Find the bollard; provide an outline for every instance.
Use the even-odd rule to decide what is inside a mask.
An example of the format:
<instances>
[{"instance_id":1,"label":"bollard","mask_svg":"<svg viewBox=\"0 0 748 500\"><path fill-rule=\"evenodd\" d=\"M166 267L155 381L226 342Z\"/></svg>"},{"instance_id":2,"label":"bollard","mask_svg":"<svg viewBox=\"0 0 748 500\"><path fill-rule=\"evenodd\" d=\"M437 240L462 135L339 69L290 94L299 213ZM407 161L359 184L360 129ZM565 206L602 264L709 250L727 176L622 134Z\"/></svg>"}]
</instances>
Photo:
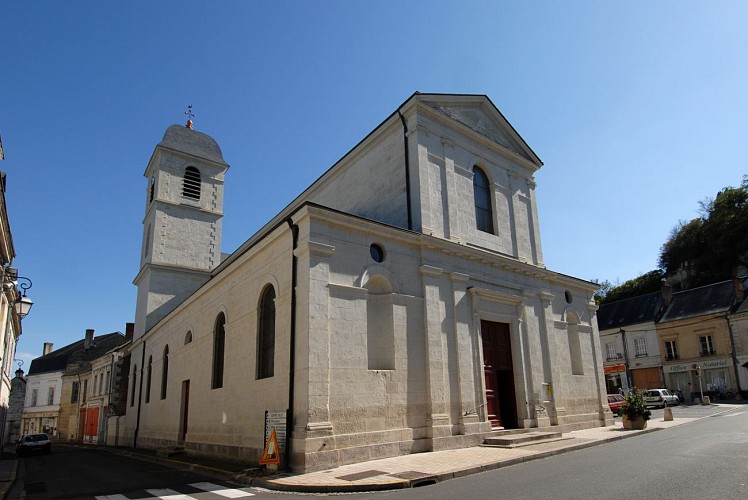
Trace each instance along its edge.
<instances>
[{"instance_id":1,"label":"bollard","mask_svg":"<svg viewBox=\"0 0 748 500\"><path fill-rule=\"evenodd\" d=\"M710 396L704 396L702 404L705 405L709 405L711 404L710 400Z\"/></svg>"},{"instance_id":2,"label":"bollard","mask_svg":"<svg viewBox=\"0 0 748 500\"><path fill-rule=\"evenodd\" d=\"M665 408L664 411L664 421L673 421L673 417L672 410L671 408Z\"/></svg>"}]
</instances>

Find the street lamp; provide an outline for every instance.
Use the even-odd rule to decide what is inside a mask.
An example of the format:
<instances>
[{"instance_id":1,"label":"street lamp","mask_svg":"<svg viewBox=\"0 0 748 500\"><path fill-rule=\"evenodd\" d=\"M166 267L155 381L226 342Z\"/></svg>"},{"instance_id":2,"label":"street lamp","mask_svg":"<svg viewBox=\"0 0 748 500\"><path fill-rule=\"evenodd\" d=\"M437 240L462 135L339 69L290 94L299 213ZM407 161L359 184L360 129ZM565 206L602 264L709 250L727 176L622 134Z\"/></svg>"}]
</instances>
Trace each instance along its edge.
<instances>
[{"instance_id":1,"label":"street lamp","mask_svg":"<svg viewBox=\"0 0 748 500\"><path fill-rule=\"evenodd\" d=\"M15 304L15 310L18 315L22 319L28 314L34 302L26 296L26 290L32 287L32 283L29 278L18 276L15 281L16 287L22 289L22 295L19 296ZM17 280L25 280L24 282L20 282Z\"/></svg>"},{"instance_id":2,"label":"street lamp","mask_svg":"<svg viewBox=\"0 0 748 500\"><path fill-rule=\"evenodd\" d=\"M29 312L34 302L26 296L26 291L32 287L32 282L29 278L18 276L18 272L17 269L10 267L3 268L3 288L8 289L15 289L18 295L14 304L14 309L19 318L23 319Z\"/></svg>"}]
</instances>

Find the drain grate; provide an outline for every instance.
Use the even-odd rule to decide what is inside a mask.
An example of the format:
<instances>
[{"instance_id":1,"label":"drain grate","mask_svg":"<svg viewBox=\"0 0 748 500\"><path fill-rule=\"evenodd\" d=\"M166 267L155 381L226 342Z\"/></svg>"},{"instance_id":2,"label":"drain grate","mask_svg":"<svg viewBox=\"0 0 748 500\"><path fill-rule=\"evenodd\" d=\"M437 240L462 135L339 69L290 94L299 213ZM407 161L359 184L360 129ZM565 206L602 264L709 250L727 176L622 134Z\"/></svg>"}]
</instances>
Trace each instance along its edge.
<instances>
[{"instance_id":1,"label":"drain grate","mask_svg":"<svg viewBox=\"0 0 748 500\"><path fill-rule=\"evenodd\" d=\"M418 480L426 478L429 478L433 476L432 474L428 474L416 471L407 471L394 474L390 474L390 476L395 477L406 480Z\"/></svg>"},{"instance_id":2,"label":"drain grate","mask_svg":"<svg viewBox=\"0 0 748 500\"><path fill-rule=\"evenodd\" d=\"M364 471L357 473L336 477L339 479L349 481L355 481L368 478L387 474L388 473L376 470L370 470L368 471Z\"/></svg>"}]
</instances>

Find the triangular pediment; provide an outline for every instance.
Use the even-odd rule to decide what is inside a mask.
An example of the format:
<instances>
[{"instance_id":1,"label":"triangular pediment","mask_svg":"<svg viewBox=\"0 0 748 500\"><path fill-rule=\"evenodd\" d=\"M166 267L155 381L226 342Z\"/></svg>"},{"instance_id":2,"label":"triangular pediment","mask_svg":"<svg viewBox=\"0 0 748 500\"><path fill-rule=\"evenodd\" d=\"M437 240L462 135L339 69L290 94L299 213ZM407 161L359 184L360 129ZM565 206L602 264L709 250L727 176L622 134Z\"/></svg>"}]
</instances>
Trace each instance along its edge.
<instances>
[{"instance_id":1,"label":"triangular pediment","mask_svg":"<svg viewBox=\"0 0 748 500\"><path fill-rule=\"evenodd\" d=\"M542 162L501 113L486 96L476 95L436 95L422 94L417 97L419 102L428 106L434 110L458 122L509 151L541 167Z\"/></svg>"}]
</instances>

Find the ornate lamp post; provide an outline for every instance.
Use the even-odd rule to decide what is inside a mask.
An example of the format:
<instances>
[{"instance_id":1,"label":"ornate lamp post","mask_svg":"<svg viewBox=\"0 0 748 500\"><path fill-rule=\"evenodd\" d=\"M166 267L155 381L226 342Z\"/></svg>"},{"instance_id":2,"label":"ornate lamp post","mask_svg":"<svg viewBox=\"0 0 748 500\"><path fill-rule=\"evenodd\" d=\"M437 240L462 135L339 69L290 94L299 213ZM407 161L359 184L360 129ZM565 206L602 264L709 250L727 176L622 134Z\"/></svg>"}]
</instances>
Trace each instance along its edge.
<instances>
[{"instance_id":1,"label":"ornate lamp post","mask_svg":"<svg viewBox=\"0 0 748 500\"><path fill-rule=\"evenodd\" d=\"M28 289L32 287L32 283L29 278L18 276L14 282L17 290L22 290L22 294L18 297L14 307L16 312L22 320L28 313L33 305L33 301L27 297L26 292ZM22 282L19 280L25 280Z\"/></svg>"}]
</instances>

